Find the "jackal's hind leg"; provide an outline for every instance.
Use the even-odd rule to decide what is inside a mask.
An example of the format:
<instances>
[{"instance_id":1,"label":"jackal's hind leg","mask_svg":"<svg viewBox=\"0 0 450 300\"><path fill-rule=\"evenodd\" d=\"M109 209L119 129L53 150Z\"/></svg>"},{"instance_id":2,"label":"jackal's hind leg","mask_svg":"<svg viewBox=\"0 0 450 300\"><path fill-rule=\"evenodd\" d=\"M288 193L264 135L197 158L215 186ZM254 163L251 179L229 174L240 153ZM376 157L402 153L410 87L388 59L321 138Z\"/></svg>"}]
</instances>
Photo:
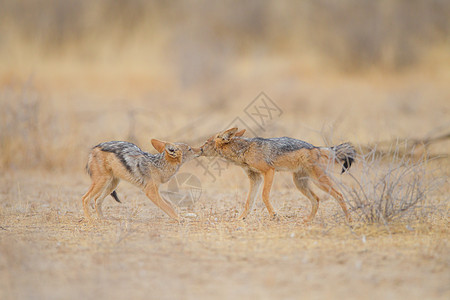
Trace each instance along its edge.
<instances>
[{"instance_id":1,"label":"jackal's hind leg","mask_svg":"<svg viewBox=\"0 0 450 300\"><path fill-rule=\"evenodd\" d=\"M89 189L86 193L82 198L82 204L84 212L85 218L90 220L91 218L89 211L89 203L92 197L92 192L95 186L95 184L93 181Z\"/></svg>"},{"instance_id":2,"label":"jackal's hind leg","mask_svg":"<svg viewBox=\"0 0 450 300\"><path fill-rule=\"evenodd\" d=\"M309 184L309 179L308 174L306 174L302 172L298 172L293 174L293 179L294 183L298 190L310 200L312 207L310 215L304 219L304 222L307 223L311 221L315 216L317 212L319 205L320 198L310 189Z\"/></svg>"},{"instance_id":3,"label":"jackal's hind leg","mask_svg":"<svg viewBox=\"0 0 450 300\"><path fill-rule=\"evenodd\" d=\"M103 219L102 204L106 196L110 195L116 188L119 182L119 178L111 178L108 182L103 191L98 196L95 201L95 206L97 214L97 216L101 219Z\"/></svg>"},{"instance_id":4,"label":"jackal's hind leg","mask_svg":"<svg viewBox=\"0 0 450 300\"><path fill-rule=\"evenodd\" d=\"M94 179L93 180L91 186L87 193L82 197L84 213L85 217L89 220L93 220L92 219L89 212L89 205L92 200L92 199L96 200L104 189L108 181L108 177L98 177Z\"/></svg>"},{"instance_id":5,"label":"jackal's hind leg","mask_svg":"<svg viewBox=\"0 0 450 300\"><path fill-rule=\"evenodd\" d=\"M348 222L351 222L352 220L348 212L347 207L343 198L342 194L335 189L332 182L326 174L318 167L315 168L314 177L315 178L314 182L319 188L328 193L334 198L337 200L343 211Z\"/></svg>"}]
</instances>

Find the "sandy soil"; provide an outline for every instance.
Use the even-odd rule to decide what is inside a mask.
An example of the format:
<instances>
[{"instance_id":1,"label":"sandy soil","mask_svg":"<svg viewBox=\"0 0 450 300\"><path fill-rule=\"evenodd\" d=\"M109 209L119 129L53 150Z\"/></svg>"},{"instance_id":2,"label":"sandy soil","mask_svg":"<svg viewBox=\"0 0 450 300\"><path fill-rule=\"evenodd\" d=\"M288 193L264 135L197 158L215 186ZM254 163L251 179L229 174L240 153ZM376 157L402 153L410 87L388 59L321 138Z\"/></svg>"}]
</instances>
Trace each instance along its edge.
<instances>
[{"instance_id":1,"label":"sandy soil","mask_svg":"<svg viewBox=\"0 0 450 300\"><path fill-rule=\"evenodd\" d=\"M196 213L196 217L186 218L182 225L171 221L135 188L123 183L118 190L124 204L118 204L111 199L104 202L106 221L89 224L83 221L80 198L89 184L88 176L82 173L58 174L35 172L13 172L1 176L0 235L0 299L95 299L99 298L118 299L128 298L141 299L228 299L232 298L335 299L448 299L450 295L450 281L448 229L445 216L428 222L414 222L390 225L389 232L385 226L354 224L352 229L343 223L341 213L335 201L325 199L315 220L310 226L303 225L301 220L309 211L309 203L288 187L280 187L272 193L272 201L281 216L278 220L269 220L260 200L250 217L244 221L234 220L235 213L242 209L246 190L244 182L231 191L222 185L212 184L204 190L199 200L189 207L180 207L181 213Z\"/></svg>"}]
</instances>

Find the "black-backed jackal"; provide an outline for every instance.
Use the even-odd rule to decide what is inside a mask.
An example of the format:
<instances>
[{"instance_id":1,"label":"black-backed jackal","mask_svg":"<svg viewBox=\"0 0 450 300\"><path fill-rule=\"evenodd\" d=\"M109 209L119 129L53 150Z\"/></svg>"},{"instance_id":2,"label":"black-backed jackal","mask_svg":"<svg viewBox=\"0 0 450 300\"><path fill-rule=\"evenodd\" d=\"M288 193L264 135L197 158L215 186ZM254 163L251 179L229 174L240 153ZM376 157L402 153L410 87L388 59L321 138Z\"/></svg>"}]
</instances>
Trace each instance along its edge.
<instances>
[{"instance_id":1,"label":"black-backed jackal","mask_svg":"<svg viewBox=\"0 0 450 300\"><path fill-rule=\"evenodd\" d=\"M351 220L341 193L336 190L326 172L327 165L332 161L342 163L342 173L350 167L356 156L354 148L348 143L341 144L333 147L316 147L306 142L288 137L274 138L243 138L244 130L240 131L236 128L231 128L210 138L201 146L202 156L220 156L242 167L247 174L250 181L250 188L244 210L239 218L245 218L251 209L264 177L262 199L271 217L276 215L269 200L269 196L275 171L288 171L293 173L293 181L298 190L308 198L312 205L312 210L305 222L312 221L318 209L319 197L309 188L309 181L314 182L319 188L332 195L338 202L344 212L347 220Z\"/></svg>"},{"instance_id":2,"label":"black-backed jackal","mask_svg":"<svg viewBox=\"0 0 450 300\"><path fill-rule=\"evenodd\" d=\"M168 181L178 170L182 164L200 155L201 150L182 143L168 143L153 139L150 141L159 154L151 154L143 151L132 143L117 141L106 142L93 147L89 155L88 162L86 168L92 180L92 183L88 191L82 198L84 213L86 218L90 219L89 208L89 203L94 200L96 210L99 218L103 218L102 209L102 203L105 197L111 194L120 203L115 190L118 184L121 179L132 183L142 189L149 199L171 217L176 220L181 220L170 203L163 199L159 192L159 186Z\"/></svg>"}]
</instances>

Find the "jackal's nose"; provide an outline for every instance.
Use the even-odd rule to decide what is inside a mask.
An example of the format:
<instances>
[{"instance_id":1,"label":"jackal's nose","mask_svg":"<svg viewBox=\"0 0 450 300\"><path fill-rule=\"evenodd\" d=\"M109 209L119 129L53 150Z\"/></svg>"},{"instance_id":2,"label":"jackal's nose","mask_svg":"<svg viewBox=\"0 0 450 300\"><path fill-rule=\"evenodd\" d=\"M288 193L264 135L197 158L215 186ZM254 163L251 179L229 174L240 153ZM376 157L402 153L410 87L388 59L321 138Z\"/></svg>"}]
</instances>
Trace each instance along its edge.
<instances>
[{"instance_id":1,"label":"jackal's nose","mask_svg":"<svg viewBox=\"0 0 450 300\"><path fill-rule=\"evenodd\" d=\"M203 152L203 149L201 148L192 148L192 149L196 156L200 156Z\"/></svg>"}]
</instances>

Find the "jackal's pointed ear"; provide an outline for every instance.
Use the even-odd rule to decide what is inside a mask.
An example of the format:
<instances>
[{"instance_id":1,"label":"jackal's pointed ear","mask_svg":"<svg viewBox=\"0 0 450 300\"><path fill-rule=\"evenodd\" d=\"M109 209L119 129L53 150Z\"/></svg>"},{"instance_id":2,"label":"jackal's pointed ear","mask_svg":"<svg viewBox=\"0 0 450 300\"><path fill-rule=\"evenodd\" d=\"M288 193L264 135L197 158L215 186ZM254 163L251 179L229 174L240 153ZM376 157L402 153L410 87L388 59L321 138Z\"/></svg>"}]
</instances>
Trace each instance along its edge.
<instances>
[{"instance_id":1,"label":"jackal's pointed ear","mask_svg":"<svg viewBox=\"0 0 450 300\"><path fill-rule=\"evenodd\" d=\"M178 156L178 149L175 145L170 143L166 143L164 148L166 152L169 156L173 158L177 158Z\"/></svg>"},{"instance_id":2,"label":"jackal's pointed ear","mask_svg":"<svg viewBox=\"0 0 450 300\"><path fill-rule=\"evenodd\" d=\"M152 139L151 142L154 148L160 153L162 153L165 149L166 143L156 139Z\"/></svg>"},{"instance_id":3,"label":"jackal's pointed ear","mask_svg":"<svg viewBox=\"0 0 450 300\"><path fill-rule=\"evenodd\" d=\"M222 139L225 142L229 142L235 135L238 129L238 128L235 127L227 130L221 133L218 137Z\"/></svg>"},{"instance_id":4,"label":"jackal's pointed ear","mask_svg":"<svg viewBox=\"0 0 450 300\"><path fill-rule=\"evenodd\" d=\"M240 131L235 134L236 137L240 137L243 136L246 130L247 129L244 129Z\"/></svg>"}]
</instances>

